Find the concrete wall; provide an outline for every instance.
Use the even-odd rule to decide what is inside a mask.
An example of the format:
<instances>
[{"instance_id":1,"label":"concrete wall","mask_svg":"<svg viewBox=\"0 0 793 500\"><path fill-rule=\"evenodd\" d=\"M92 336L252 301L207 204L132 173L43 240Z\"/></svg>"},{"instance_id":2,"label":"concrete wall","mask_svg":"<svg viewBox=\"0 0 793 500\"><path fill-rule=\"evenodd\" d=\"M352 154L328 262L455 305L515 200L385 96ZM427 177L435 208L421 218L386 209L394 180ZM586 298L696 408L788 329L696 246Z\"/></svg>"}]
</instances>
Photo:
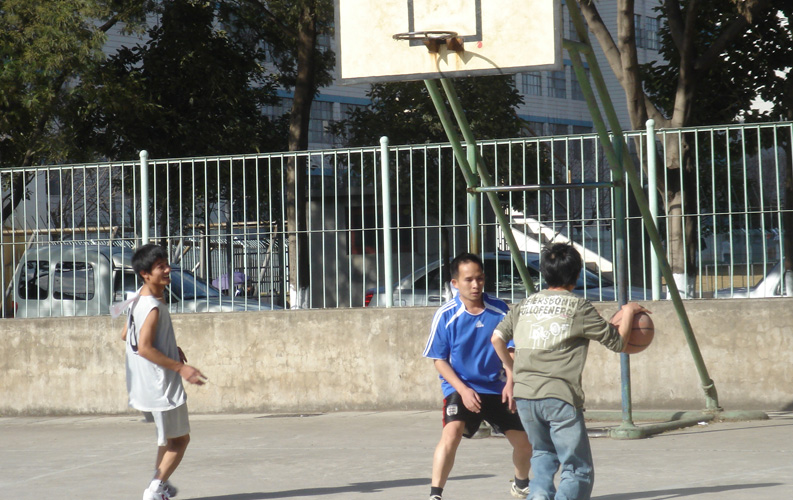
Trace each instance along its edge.
<instances>
[{"instance_id":1,"label":"concrete wall","mask_svg":"<svg viewBox=\"0 0 793 500\"><path fill-rule=\"evenodd\" d=\"M192 413L419 409L437 408L440 404L439 382L431 362L421 357L434 309L426 308L254 312L234 314L189 314L173 316L177 337L189 360L210 378L207 386L187 388ZM126 403L124 347L119 335L123 320L96 318L20 319L0 320L0 415L122 413L130 411ZM706 364L718 390L721 405L727 410L753 409L776 410L793 408L793 299L782 299L685 301ZM700 409L704 407L701 384L678 321L669 302L648 303L656 325L656 340L647 351L631 357L634 409ZM619 356L593 343L584 377L589 409L618 409L620 405ZM617 310L615 303L598 305L605 316Z\"/></svg>"}]
</instances>

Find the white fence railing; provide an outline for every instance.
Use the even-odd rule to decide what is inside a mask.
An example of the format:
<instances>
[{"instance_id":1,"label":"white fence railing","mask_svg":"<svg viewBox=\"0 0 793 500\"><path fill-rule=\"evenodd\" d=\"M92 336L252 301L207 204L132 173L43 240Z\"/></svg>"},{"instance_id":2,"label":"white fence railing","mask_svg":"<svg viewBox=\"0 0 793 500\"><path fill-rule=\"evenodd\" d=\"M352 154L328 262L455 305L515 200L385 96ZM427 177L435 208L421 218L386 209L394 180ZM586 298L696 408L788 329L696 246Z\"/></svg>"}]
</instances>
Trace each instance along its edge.
<instances>
[{"instance_id":1,"label":"white fence railing","mask_svg":"<svg viewBox=\"0 0 793 500\"><path fill-rule=\"evenodd\" d=\"M173 262L247 307L294 306L289 284L307 283L306 308L356 307L382 303L386 272L383 255L383 213L390 213L392 255L391 278L396 285L395 304L434 304L448 296L442 262L469 248L467 193L450 148L446 143L388 147L390 208L383 211L379 147L269 154L158 160L148 160L148 232L151 240L168 246ZM790 212L784 186L790 181L792 124L778 123L657 131L655 143L662 187L682 185L689 198L682 214L694 222L685 243L691 255L684 270L692 278L691 297L711 297L716 289L756 284L784 257L785 218ZM83 244L135 247L142 235L140 163L131 161L0 170L3 206L15 207L0 236L3 264L1 275L6 294L2 315L12 316L21 283L13 277L25 265L24 250L44 245ZM512 231L530 261L540 246L552 239L568 239L585 252L591 279L584 285L588 298L613 300L612 192L606 189L500 194L503 209L512 219ZM477 145L497 184L571 183L610 180L611 174L596 134L484 141ZM481 200L480 251L492 261L486 271L493 290L514 301L525 293L508 258L502 258L503 235L487 202ZM650 296L650 249L636 209L629 198L628 250L632 296ZM628 133L628 147L638 166L646 156L646 131ZM308 180L289 197L287 179L290 161ZM663 168L679 147L692 153L688 168ZM299 269L289 269L289 240L297 235L304 239L295 262L304 262ZM664 201L659 203L661 237L669 237ZM306 222L292 229L287 222L290 207ZM94 277L108 280L107 289L114 290L113 275Z\"/></svg>"}]
</instances>

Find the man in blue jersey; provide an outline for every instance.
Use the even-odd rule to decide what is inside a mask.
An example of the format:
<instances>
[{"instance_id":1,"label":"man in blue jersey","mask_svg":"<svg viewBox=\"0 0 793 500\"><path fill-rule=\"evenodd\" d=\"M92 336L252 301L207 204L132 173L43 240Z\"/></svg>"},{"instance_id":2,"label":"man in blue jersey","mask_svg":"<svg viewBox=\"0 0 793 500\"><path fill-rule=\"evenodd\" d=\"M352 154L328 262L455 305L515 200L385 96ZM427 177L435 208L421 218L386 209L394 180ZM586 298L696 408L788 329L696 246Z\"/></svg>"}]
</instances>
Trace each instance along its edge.
<instances>
[{"instance_id":1,"label":"man in blue jersey","mask_svg":"<svg viewBox=\"0 0 793 500\"><path fill-rule=\"evenodd\" d=\"M455 258L450 265L452 285L460 292L435 313L424 356L433 360L440 377L444 397L443 408L444 413L442 435L434 454L430 500L442 500L443 489L453 466L457 449L463 436L470 438L475 434L484 419L497 431L503 433L513 447L514 479L510 492L514 498L526 498L529 492L528 477L532 448L515 409L512 393L512 381L508 379L501 362L490 341L493 331L508 312L508 306L499 299L487 296L483 291L485 280L482 260L476 254L464 253Z\"/></svg>"}]
</instances>

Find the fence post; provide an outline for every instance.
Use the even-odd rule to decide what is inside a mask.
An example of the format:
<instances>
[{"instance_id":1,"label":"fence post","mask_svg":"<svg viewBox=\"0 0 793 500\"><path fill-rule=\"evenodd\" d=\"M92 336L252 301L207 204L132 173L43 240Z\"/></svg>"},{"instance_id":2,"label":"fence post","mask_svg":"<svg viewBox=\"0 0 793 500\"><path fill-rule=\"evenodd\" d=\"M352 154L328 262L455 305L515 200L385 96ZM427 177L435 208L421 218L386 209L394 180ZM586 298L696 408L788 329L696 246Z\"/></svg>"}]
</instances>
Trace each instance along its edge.
<instances>
[{"instance_id":1,"label":"fence post","mask_svg":"<svg viewBox=\"0 0 793 500\"><path fill-rule=\"evenodd\" d=\"M149 243L149 201L148 178L148 152L143 149L140 153L141 196L141 244L144 245Z\"/></svg>"},{"instance_id":2,"label":"fence post","mask_svg":"<svg viewBox=\"0 0 793 500\"><path fill-rule=\"evenodd\" d=\"M651 218L656 228L658 227L658 204L657 173L654 120L649 118L646 122L646 138L648 185L648 201ZM658 257L656 252L651 252L651 280L652 300L660 300L661 276Z\"/></svg>"},{"instance_id":3,"label":"fence post","mask_svg":"<svg viewBox=\"0 0 793 500\"><path fill-rule=\"evenodd\" d=\"M391 231L391 212L390 189L389 154L388 148L389 144L388 137L384 136L380 138L381 152L381 167L383 215L383 245L384 267L385 295L385 307L389 308L393 306L393 257Z\"/></svg>"}]
</instances>

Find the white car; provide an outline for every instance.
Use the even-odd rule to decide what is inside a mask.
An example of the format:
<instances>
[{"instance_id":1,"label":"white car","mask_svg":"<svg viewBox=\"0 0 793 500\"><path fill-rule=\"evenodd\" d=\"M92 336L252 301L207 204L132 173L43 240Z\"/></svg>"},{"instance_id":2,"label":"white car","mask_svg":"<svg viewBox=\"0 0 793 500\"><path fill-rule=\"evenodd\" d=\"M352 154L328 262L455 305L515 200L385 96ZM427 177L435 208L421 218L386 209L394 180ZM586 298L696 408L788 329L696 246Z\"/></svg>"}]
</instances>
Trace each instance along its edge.
<instances>
[{"instance_id":1,"label":"white car","mask_svg":"<svg viewBox=\"0 0 793 500\"><path fill-rule=\"evenodd\" d=\"M781 264L777 263L768 273L764 278L753 287L740 287L719 289L714 292L714 298L759 298L782 297L789 297L793 296L793 271L789 270L784 273L784 281L781 272Z\"/></svg>"},{"instance_id":2,"label":"white car","mask_svg":"<svg viewBox=\"0 0 793 500\"><path fill-rule=\"evenodd\" d=\"M39 317L88 316L109 314L111 305L125 300L127 293L135 291L141 283L130 265L134 249L102 245L72 245L60 244L34 247L25 252L14 274L13 289L15 317L28 318ZM267 301L225 296L189 271L173 267L170 274L172 283L165 289L170 312L215 312L281 309Z\"/></svg>"},{"instance_id":3,"label":"white car","mask_svg":"<svg viewBox=\"0 0 793 500\"><path fill-rule=\"evenodd\" d=\"M441 261L436 261L402 278L393 291L393 305L398 306L439 306L452 297L452 291L448 282L442 284L441 275ZM482 254L486 279L485 284L485 293L513 303L519 301L527 296L527 291L509 252L499 252ZM573 292L593 301L617 301L614 283L584 268ZM521 252L525 255L526 265L536 290L544 287L540 275L539 254L531 252ZM384 287L367 289L365 296L365 307L385 307L385 291ZM628 299L632 301L648 300L651 295L648 290L637 287L630 287Z\"/></svg>"}]
</instances>

